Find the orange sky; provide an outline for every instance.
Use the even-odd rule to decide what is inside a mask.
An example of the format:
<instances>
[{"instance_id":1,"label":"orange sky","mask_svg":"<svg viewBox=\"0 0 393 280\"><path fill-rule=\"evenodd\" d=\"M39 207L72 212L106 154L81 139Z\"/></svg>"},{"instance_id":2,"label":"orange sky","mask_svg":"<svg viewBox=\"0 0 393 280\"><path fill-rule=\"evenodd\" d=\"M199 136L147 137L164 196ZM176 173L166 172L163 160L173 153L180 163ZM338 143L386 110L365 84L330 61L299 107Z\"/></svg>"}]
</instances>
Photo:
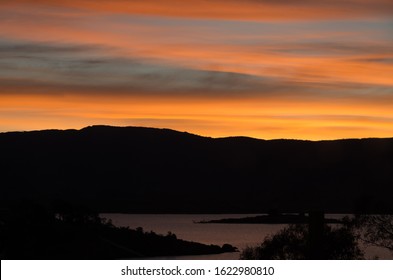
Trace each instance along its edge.
<instances>
[{"instance_id":1,"label":"orange sky","mask_svg":"<svg viewBox=\"0 0 393 280\"><path fill-rule=\"evenodd\" d=\"M177 0L163 1L90 1L50 1L6 0L0 4L0 131L29 130L53 128L79 128L94 124L164 127L214 137L240 135L269 139L277 138L320 139L375 137L393 137L393 21L390 16L393 11L393 2L384 0L321 1L301 0L294 6L291 1L281 0L272 4L268 1L206 1L202 0L182 1Z\"/></svg>"},{"instance_id":2,"label":"orange sky","mask_svg":"<svg viewBox=\"0 0 393 280\"><path fill-rule=\"evenodd\" d=\"M358 17L377 17L381 15L391 16L393 9L393 3L389 0L348 0L344 1L336 0L297 0L296 2L292 0L249 0L245 1L239 0L154 0L147 0L143 1L137 0L69 0L65 1L57 0L2 0L3 5L11 5L15 4L24 5L51 5L59 7L64 7L90 11L92 10L107 13L122 13L142 15L154 15L171 17L196 18L229 19L254 20L283 20L294 19L298 20L311 19L334 19Z\"/></svg>"}]
</instances>

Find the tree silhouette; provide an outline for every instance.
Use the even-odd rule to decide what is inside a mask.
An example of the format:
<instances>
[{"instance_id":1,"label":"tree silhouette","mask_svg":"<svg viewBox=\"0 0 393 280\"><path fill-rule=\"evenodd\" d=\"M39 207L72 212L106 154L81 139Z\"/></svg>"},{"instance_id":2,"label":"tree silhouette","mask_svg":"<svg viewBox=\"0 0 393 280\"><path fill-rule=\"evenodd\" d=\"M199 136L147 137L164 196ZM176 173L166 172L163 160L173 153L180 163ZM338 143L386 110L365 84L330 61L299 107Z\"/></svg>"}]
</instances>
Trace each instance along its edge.
<instances>
[{"instance_id":1,"label":"tree silhouette","mask_svg":"<svg viewBox=\"0 0 393 280\"><path fill-rule=\"evenodd\" d=\"M393 215L358 215L355 220L356 226L358 230L359 238L366 243L372 245L389 249L393 254Z\"/></svg>"},{"instance_id":2,"label":"tree silhouette","mask_svg":"<svg viewBox=\"0 0 393 280\"><path fill-rule=\"evenodd\" d=\"M241 257L243 259L273 259L277 260L292 259L311 259L312 257L310 246L309 229L308 225L298 224L296 225L290 225L274 235L266 237L260 246L247 248L242 252ZM319 256L323 259L333 259L337 260L342 259L363 259L363 253L359 247L357 239L352 227L345 225L338 227L332 227L325 224L322 239L322 241L319 248L317 248L320 252Z\"/></svg>"}]
</instances>

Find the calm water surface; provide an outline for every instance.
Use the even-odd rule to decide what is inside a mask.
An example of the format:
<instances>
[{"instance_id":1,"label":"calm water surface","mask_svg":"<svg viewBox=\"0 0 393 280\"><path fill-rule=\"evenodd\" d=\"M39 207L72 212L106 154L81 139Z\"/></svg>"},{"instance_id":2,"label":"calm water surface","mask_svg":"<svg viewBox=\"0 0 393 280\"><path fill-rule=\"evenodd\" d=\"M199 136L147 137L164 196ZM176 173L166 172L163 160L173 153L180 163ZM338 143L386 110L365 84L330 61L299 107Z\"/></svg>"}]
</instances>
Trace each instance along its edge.
<instances>
[{"instance_id":1,"label":"calm water surface","mask_svg":"<svg viewBox=\"0 0 393 280\"><path fill-rule=\"evenodd\" d=\"M207 244L215 244L221 246L226 243L230 244L241 250L248 246L255 246L260 244L266 236L276 233L287 225L283 224L205 224L194 223L197 221L230 218L238 218L258 215L256 214L159 214L102 214L101 217L111 219L114 225L133 228L141 227L146 231L153 231L157 233L166 235L169 232L175 233L178 238ZM216 255L190 256L167 257L169 259L239 259L240 253L227 253ZM392 259L393 257L389 251L374 247L366 247L366 258L372 258L376 256L382 259ZM326 215L327 217L338 218L344 217L342 215ZM159 259L166 259L165 257Z\"/></svg>"}]
</instances>

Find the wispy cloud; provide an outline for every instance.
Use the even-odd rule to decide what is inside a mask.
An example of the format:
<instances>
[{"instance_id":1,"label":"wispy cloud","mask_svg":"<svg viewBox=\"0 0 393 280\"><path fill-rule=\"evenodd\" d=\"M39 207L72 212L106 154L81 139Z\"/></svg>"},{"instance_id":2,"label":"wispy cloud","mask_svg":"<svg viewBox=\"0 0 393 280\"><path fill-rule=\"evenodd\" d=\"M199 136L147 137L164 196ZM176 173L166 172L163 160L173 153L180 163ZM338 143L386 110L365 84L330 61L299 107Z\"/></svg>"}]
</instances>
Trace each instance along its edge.
<instances>
[{"instance_id":1,"label":"wispy cloud","mask_svg":"<svg viewBox=\"0 0 393 280\"><path fill-rule=\"evenodd\" d=\"M265 138L307 138L311 139L380 136L392 136L393 100L393 39L392 2L387 0L312 1L222 0L115 1L94 0L67 1L45 0L2 0L0 4L0 130L79 127L92 124L143 125L165 127L192 131L206 135L220 136L241 134Z\"/></svg>"},{"instance_id":2,"label":"wispy cloud","mask_svg":"<svg viewBox=\"0 0 393 280\"><path fill-rule=\"evenodd\" d=\"M64 89L91 92L111 92L115 94L142 94L163 92L169 94L192 92L205 95L222 93L229 96L233 93L252 91L261 88L265 80L259 77L238 73L190 69L161 64L153 64L137 58L111 57L101 57L100 53L104 48L99 46L59 45L36 43L5 43L0 41L0 53L4 54L0 60L0 71L2 90L8 92L13 86L18 91L24 87L31 91L35 86L39 90L46 87L55 92L57 87L61 93Z\"/></svg>"},{"instance_id":3,"label":"wispy cloud","mask_svg":"<svg viewBox=\"0 0 393 280\"><path fill-rule=\"evenodd\" d=\"M247 20L299 20L310 19L317 20L322 19L370 17L383 16L390 17L393 10L393 5L391 1L387 0L348 0L344 1L334 0L323 0L319 1L303 0L296 1L282 0L271 1L267 0L249 0L245 1L237 0L190 0L186 1L180 0L149 0L145 1L133 0L115 0L111 1L101 0L72 0L68 1L54 0L3 0L3 5L24 4L36 4L59 6L77 8L81 10L93 10L105 13L111 12L118 13L149 15L155 15L177 17L212 18Z\"/></svg>"}]
</instances>

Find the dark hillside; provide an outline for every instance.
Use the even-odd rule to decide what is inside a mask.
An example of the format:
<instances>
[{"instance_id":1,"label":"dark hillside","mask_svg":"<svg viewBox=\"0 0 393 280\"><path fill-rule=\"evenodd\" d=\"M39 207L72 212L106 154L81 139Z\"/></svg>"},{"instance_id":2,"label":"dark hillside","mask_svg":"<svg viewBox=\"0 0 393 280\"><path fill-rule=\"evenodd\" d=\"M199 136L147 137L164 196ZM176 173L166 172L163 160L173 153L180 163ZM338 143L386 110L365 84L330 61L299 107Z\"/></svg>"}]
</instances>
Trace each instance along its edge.
<instances>
[{"instance_id":1,"label":"dark hillside","mask_svg":"<svg viewBox=\"0 0 393 280\"><path fill-rule=\"evenodd\" d=\"M393 211L393 139L355 139L317 142L289 140L274 140L268 141L242 137L221 138L217 139L203 137L171 130L154 128L93 126L78 130L53 130L29 132L0 133L1 201L6 204L21 200L37 201L47 203L60 199L89 206L99 211L115 212L265 212L274 209L293 212L321 209L330 212L346 212L363 211L372 212Z\"/></svg>"}]
</instances>

